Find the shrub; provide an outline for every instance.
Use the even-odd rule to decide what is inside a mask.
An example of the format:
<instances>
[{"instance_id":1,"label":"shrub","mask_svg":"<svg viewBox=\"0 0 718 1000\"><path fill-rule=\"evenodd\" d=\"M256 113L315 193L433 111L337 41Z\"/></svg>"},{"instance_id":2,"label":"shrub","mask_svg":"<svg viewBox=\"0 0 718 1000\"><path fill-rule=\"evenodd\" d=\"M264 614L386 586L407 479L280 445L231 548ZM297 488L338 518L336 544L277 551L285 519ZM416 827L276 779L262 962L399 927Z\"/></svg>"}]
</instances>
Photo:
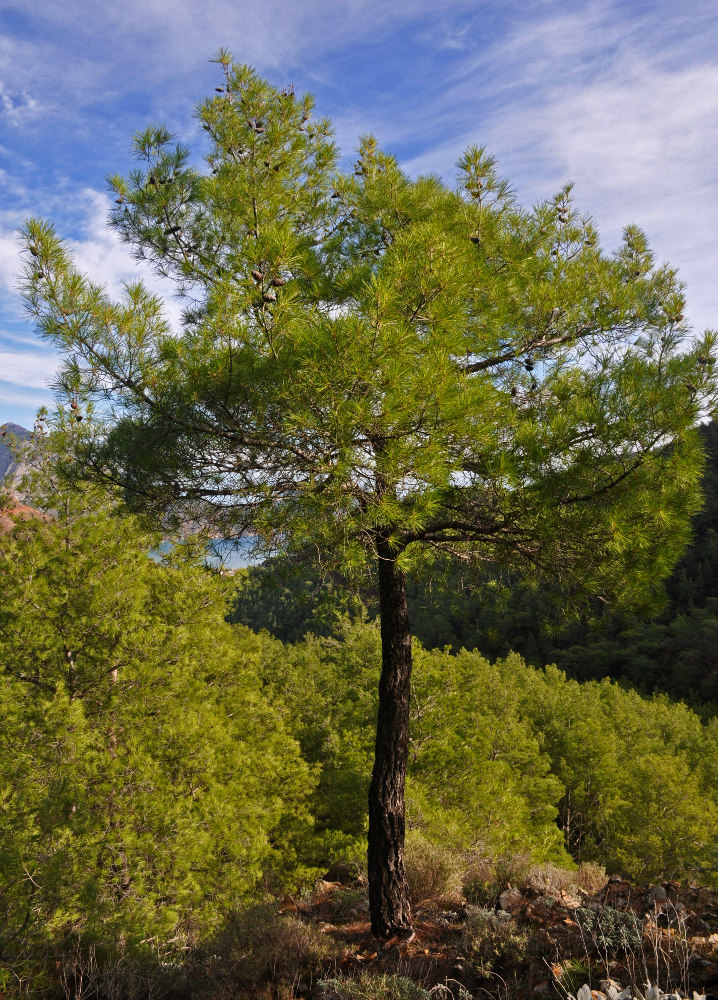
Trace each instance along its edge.
<instances>
[{"instance_id":1,"label":"shrub","mask_svg":"<svg viewBox=\"0 0 718 1000\"><path fill-rule=\"evenodd\" d=\"M479 976L486 978L507 972L512 972L527 961L529 956L530 938L528 931L520 927L513 921L503 919L492 911L478 907L470 907L463 933L462 950L466 953L473 968Z\"/></svg>"},{"instance_id":2,"label":"shrub","mask_svg":"<svg viewBox=\"0 0 718 1000\"><path fill-rule=\"evenodd\" d=\"M598 911L580 907L575 912L575 918L581 929L585 940L590 940L597 952L612 954L624 951L634 951L640 949L642 939L643 923L633 912L623 912L607 906Z\"/></svg>"},{"instance_id":3,"label":"shrub","mask_svg":"<svg viewBox=\"0 0 718 1000\"><path fill-rule=\"evenodd\" d=\"M260 904L243 909L205 946L204 953L199 956L199 967L203 970L199 984L199 992L214 997L232 997L246 993L254 996L258 987L269 984L278 989L285 988L297 982L300 977L314 978L329 966L338 953L331 939L327 938L313 924L306 924L291 916L281 915L273 904Z\"/></svg>"},{"instance_id":4,"label":"shrub","mask_svg":"<svg viewBox=\"0 0 718 1000\"><path fill-rule=\"evenodd\" d=\"M468 856L464 878L464 893L469 902L477 905L493 903L501 891L510 886L526 882L532 869L531 857L524 853L514 853L491 858L481 855Z\"/></svg>"},{"instance_id":5,"label":"shrub","mask_svg":"<svg viewBox=\"0 0 718 1000\"><path fill-rule=\"evenodd\" d=\"M531 866L524 881L528 885L546 895L559 895L575 887L577 883L577 872L551 863L546 864Z\"/></svg>"},{"instance_id":6,"label":"shrub","mask_svg":"<svg viewBox=\"0 0 718 1000\"><path fill-rule=\"evenodd\" d=\"M405 858L406 875L411 899L414 904L431 899L451 905L459 905L463 898L463 883L464 866L461 856L454 850L443 845L432 843L421 835L411 833L407 839Z\"/></svg>"},{"instance_id":7,"label":"shrub","mask_svg":"<svg viewBox=\"0 0 718 1000\"><path fill-rule=\"evenodd\" d=\"M606 885L608 878L605 867L599 863L590 861L581 863L576 874L576 883L578 887L593 895Z\"/></svg>"}]
</instances>

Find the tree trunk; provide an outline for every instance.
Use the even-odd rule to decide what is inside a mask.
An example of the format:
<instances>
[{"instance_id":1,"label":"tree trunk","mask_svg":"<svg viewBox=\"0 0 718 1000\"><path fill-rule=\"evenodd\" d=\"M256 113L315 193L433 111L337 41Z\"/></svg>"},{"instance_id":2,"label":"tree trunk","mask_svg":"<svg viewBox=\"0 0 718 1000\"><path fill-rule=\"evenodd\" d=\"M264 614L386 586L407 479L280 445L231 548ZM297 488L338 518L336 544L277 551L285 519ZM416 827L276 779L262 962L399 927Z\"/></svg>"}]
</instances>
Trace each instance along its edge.
<instances>
[{"instance_id":1,"label":"tree trunk","mask_svg":"<svg viewBox=\"0 0 718 1000\"><path fill-rule=\"evenodd\" d=\"M369 793L368 867L370 915L373 935L383 940L398 935L411 935L411 913L404 864L405 815L404 794L408 755L410 694L412 659L405 577L385 536L377 541L382 650L382 668L379 689L379 703L374 766Z\"/></svg>"}]
</instances>

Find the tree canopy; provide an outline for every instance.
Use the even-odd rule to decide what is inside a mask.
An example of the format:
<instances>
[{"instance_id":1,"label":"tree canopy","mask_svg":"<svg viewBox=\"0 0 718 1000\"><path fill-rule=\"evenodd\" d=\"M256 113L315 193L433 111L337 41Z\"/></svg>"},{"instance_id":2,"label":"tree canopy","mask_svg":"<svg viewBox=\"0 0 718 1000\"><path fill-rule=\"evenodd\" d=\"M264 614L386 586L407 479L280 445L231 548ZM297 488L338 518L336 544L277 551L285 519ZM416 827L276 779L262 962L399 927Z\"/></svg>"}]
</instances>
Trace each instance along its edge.
<instances>
[{"instance_id":1,"label":"tree canopy","mask_svg":"<svg viewBox=\"0 0 718 1000\"><path fill-rule=\"evenodd\" d=\"M87 940L185 940L197 920L208 933L274 869L280 878L291 854L291 830L306 835L312 829L305 803L314 779L295 742L261 690L255 649L225 622L226 583L178 556L162 565L148 557L157 540L131 518L119 519L98 489L68 490L52 473L52 462L43 461L32 480L32 496L44 515L16 521L13 529L0 537L0 797L0 956L43 953L43 942L76 934ZM58 435L36 442L46 458L59 443Z\"/></svg>"},{"instance_id":2,"label":"tree canopy","mask_svg":"<svg viewBox=\"0 0 718 1000\"><path fill-rule=\"evenodd\" d=\"M209 143L203 170L163 126L136 135L137 171L110 181L117 200L111 222L136 253L173 281L187 303L181 330L170 330L159 301L137 282L118 303L77 271L51 226L34 219L25 228L27 302L40 330L67 354L61 383L79 418L91 400L108 416L80 457L87 470L122 487L130 505L182 523L207 523L232 535L249 532L265 550L313 551L351 570L374 566L379 586L383 657L374 775L370 792L369 870L373 928L381 938L411 929L403 862L404 806L411 656L404 573L409 562L436 549L531 574L550 573L565 591L636 604L648 598L686 542L689 515L697 509L701 451L691 430L714 398L713 333L689 341L682 286L670 266L656 266L644 233L630 225L616 253L603 253L592 221L575 206L570 185L528 211L519 205L485 149L471 146L459 160L456 188L434 176L408 177L371 136L361 140L353 170L342 171L328 121L312 117L312 99L271 85L221 52L222 85L196 111Z\"/></svg>"}]
</instances>

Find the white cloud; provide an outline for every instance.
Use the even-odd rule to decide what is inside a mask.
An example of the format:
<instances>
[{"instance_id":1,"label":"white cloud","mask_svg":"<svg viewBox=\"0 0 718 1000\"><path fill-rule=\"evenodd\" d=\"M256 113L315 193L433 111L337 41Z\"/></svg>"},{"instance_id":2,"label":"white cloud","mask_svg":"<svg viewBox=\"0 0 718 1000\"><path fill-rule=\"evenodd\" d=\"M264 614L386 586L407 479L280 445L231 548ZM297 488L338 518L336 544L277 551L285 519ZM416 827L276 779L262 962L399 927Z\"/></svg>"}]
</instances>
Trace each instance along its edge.
<instances>
[{"instance_id":1,"label":"white cloud","mask_svg":"<svg viewBox=\"0 0 718 1000\"><path fill-rule=\"evenodd\" d=\"M172 282L159 276L147 265L134 259L128 246L121 241L107 222L111 206L109 197L104 193L86 187L77 196L77 204L82 213L79 237L68 241L68 246L77 269L94 282L105 286L109 295L116 299L122 296L124 282L142 280L149 290L163 298L165 313L175 328L179 325L182 307L174 296L174 286Z\"/></svg>"},{"instance_id":2,"label":"white cloud","mask_svg":"<svg viewBox=\"0 0 718 1000\"><path fill-rule=\"evenodd\" d=\"M3 349L0 352L0 382L4 382L37 389L46 389L50 380L55 376L58 364L58 357L53 351L18 351Z\"/></svg>"},{"instance_id":3,"label":"white cloud","mask_svg":"<svg viewBox=\"0 0 718 1000\"><path fill-rule=\"evenodd\" d=\"M410 172L439 172L449 181L453 164L469 142L483 143L499 157L499 168L515 185L520 201L529 203L549 196L568 179L575 181L576 204L592 213L609 247L617 244L624 224L637 223L645 229L659 260L668 259L688 285L688 313L697 328L718 327L718 287L715 281L715 234L718 222L718 58L688 16L679 12L652 19L624 15L610 3L592 3L574 12L517 23L514 31L476 56L462 62L425 117L444 122L444 136L408 162ZM714 37L718 19L714 11L707 38Z\"/></svg>"},{"instance_id":4,"label":"white cloud","mask_svg":"<svg viewBox=\"0 0 718 1000\"><path fill-rule=\"evenodd\" d=\"M77 269L94 282L105 286L110 297L118 298L123 294L123 282L141 279L151 291L163 298L167 317L175 325L179 324L182 308L173 296L174 289L171 283L155 274L150 267L135 260L127 246L121 242L109 225L110 199L105 193L86 187L78 191L45 192L35 196L40 203L39 213L49 215L62 203L63 214L72 217L76 236L66 242ZM21 263L19 253L20 246L17 231L0 228L0 294L0 302L6 314L20 319L25 313L17 288ZM30 192L23 192L19 197L23 207L12 210L12 221L19 225L31 213Z\"/></svg>"},{"instance_id":5,"label":"white cloud","mask_svg":"<svg viewBox=\"0 0 718 1000\"><path fill-rule=\"evenodd\" d=\"M40 407L45 406L50 409L53 405L53 396L50 390L42 391L27 387L17 387L0 379L0 424L10 421L18 423L31 429L35 414Z\"/></svg>"},{"instance_id":6,"label":"white cloud","mask_svg":"<svg viewBox=\"0 0 718 1000\"><path fill-rule=\"evenodd\" d=\"M116 107L125 115L127 95L142 94L141 123L153 113L189 130L191 105L217 71L206 60L221 44L283 83L295 77L316 81L328 99L334 87L343 111L335 119L338 141L349 157L359 134L372 130L388 149L405 149L410 172L435 171L452 181L454 160L470 141L486 142L526 203L548 195L569 177L575 181L577 203L592 212L609 245L616 240L624 223L636 222L646 229L661 259L668 257L688 283L690 313L698 326L718 325L718 291L714 277L717 205L718 65L714 47L718 13L709 0L694 0L680 10L671 0L658 0L649 8L597 0L568 5L557 0L535 3L450 0L439 14L432 0L371 0L241 3L230 0L209 0L199 17L196 0L128 0L124 4L87 4L79 0L37 0L30 15L41 29L36 42L0 38L2 77L13 84L12 101L24 95L57 126L68 114L91 122L96 106ZM79 268L118 296L123 280L141 275L150 288L162 295L174 324L181 310L167 283L136 263L105 223L110 203L94 176L82 191L68 182L52 191L15 191L0 216L0 287L19 309L13 289L18 264L12 229L28 211L62 220L63 230L73 232L71 248ZM361 43L374 44L398 29L417 45L443 54L435 75L418 80L409 60L397 66L397 82L418 81L415 94L347 95L340 87L344 63L332 55Z\"/></svg>"},{"instance_id":7,"label":"white cloud","mask_svg":"<svg viewBox=\"0 0 718 1000\"><path fill-rule=\"evenodd\" d=\"M162 109L174 104L178 95L173 90L178 80L197 79L199 72L210 74L206 61L225 45L239 61L248 62L274 74L291 74L301 67L309 75L320 70L320 59L341 48L365 40L370 42L401 25L417 25L438 18L433 0L349 0L338 4L332 0L306 0L302 3L274 0L251 4L225 0L207 0L200 13L196 0L125 0L124 4L87 3L82 0L37 0L30 11L37 41L0 37L0 61L5 78L28 94L47 94L55 113L107 99L138 87L150 89L155 107ZM476 0L450 0L446 10L476 12Z\"/></svg>"},{"instance_id":8,"label":"white cloud","mask_svg":"<svg viewBox=\"0 0 718 1000\"><path fill-rule=\"evenodd\" d=\"M38 99L25 91L9 90L0 80L0 119L15 127L20 127L27 124L30 120L39 116L45 111Z\"/></svg>"},{"instance_id":9,"label":"white cloud","mask_svg":"<svg viewBox=\"0 0 718 1000\"><path fill-rule=\"evenodd\" d=\"M18 247L16 233L0 230L0 289L11 292L15 290L18 266Z\"/></svg>"}]
</instances>

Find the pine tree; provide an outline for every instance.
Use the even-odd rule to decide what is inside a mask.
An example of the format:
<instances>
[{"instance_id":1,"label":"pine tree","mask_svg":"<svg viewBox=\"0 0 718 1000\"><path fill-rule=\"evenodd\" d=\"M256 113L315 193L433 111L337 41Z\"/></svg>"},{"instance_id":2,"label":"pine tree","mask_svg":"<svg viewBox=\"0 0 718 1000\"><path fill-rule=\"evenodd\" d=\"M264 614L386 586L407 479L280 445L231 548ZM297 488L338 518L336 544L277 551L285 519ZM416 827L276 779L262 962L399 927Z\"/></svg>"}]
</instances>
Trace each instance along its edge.
<instances>
[{"instance_id":1,"label":"pine tree","mask_svg":"<svg viewBox=\"0 0 718 1000\"><path fill-rule=\"evenodd\" d=\"M77 407L96 399L113 418L79 457L87 472L121 485L129 502L162 518L209 525L232 536L248 532L268 551L312 551L354 572L373 572L378 585L383 645L375 761L369 800L369 867L372 928L380 938L412 933L403 857L411 653L405 570L424 553L438 549L531 575L549 574L568 592L639 604L678 557L695 506L701 454L691 429L713 397L713 334L687 344L683 289L673 269L655 266L645 235L632 225L614 255L602 252L593 223L575 207L570 184L532 210L521 209L484 148L472 147L460 158L455 190L430 175L411 180L371 137L362 139L353 172L341 172L328 121L312 117L312 99L274 87L221 52L222 84L196 111L209 144L204 171L162 126L136 135L137 172L110 180L117 200L111 223L137 254L173 280L188 302L181 330L169 330L159 301L137 282L118 303L79 273L49 224L34 220L25 227L27 305L40 330L67 354L61 385Z\"/></svg>"},{"instance_id":2,"label":"pine tree","mask_svg":"<svg viewBox=\"0 0 718 1000\"><path fill-rule=\"evenodd\" d=\"M149 556L159 540L132 517L119 517L107 495L95 488L69 489L56 474L55 452L67 444L67 420L61 433L34 438L41 460L28 485L40 516L18 521L0 540L0 781L0 951L5 955L38 954L37 939L77 934L94 941L135 943L154 937L159 948L172 938L181 944L200 925L205 933L215 930L242 899L253 896L263 875L291 868L292 831L306 834L311 826L305 802L314 780L280 716L261 691L258 651L224 621L227 588L222 579L176 554L163 566Z\"/></svg>"}]
</instances>

